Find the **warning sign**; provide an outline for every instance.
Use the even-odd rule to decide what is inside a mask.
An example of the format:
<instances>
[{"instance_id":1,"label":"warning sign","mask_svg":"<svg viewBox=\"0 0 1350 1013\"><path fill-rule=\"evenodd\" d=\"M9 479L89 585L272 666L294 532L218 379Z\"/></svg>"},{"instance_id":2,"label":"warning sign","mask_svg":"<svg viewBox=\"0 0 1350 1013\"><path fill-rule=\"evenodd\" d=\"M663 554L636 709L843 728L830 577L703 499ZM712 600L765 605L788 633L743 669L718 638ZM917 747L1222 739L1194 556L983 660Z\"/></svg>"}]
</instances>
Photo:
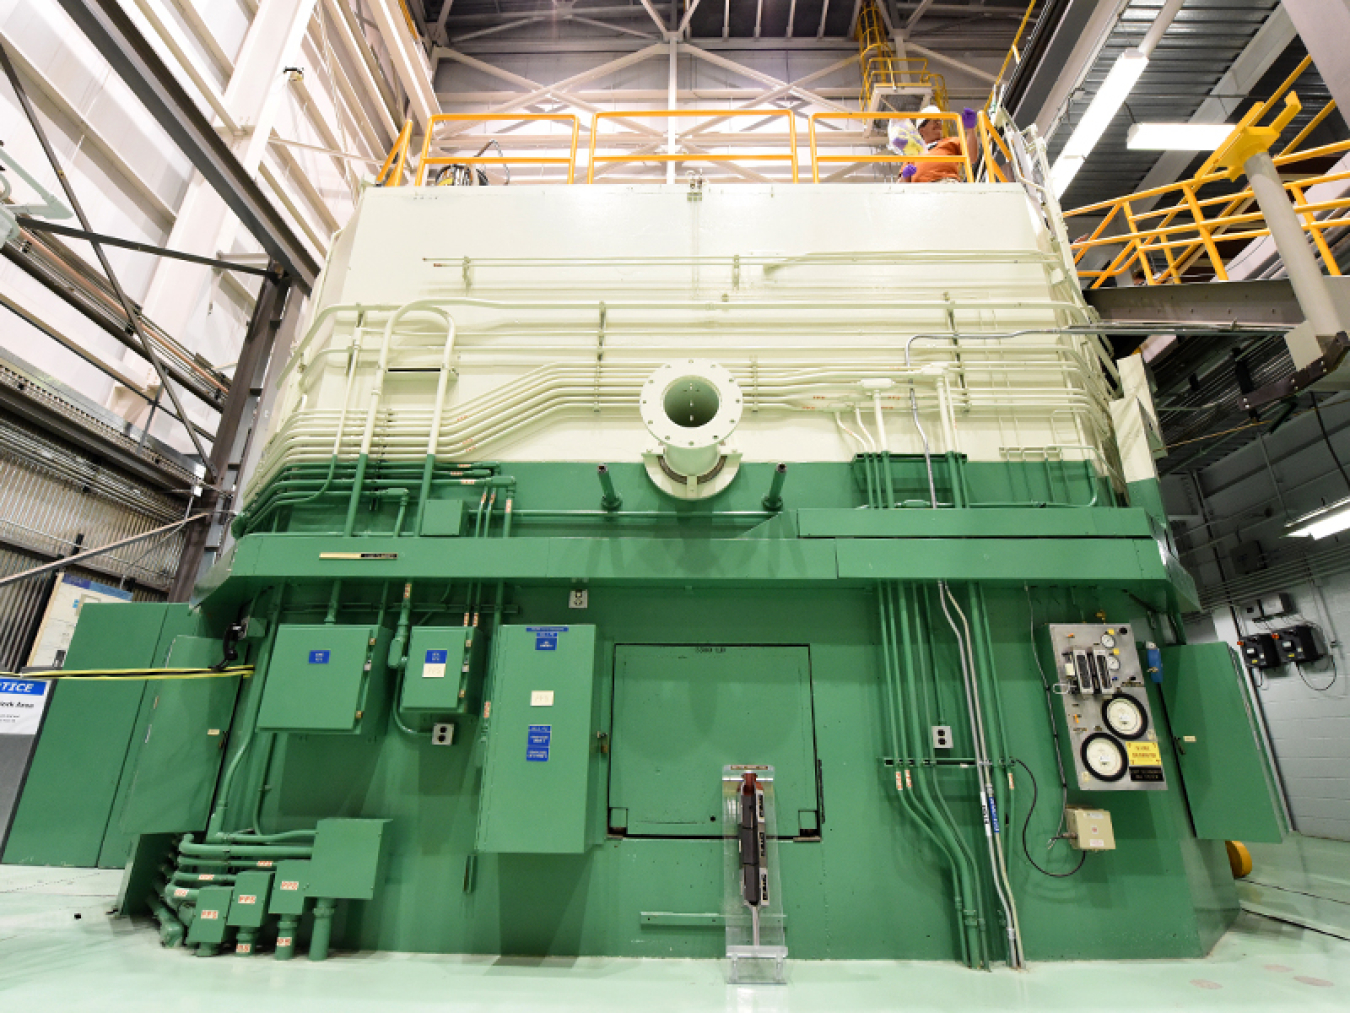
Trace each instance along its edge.
<instances>
[{"instance_id":1,"label":"warning sign","mask_svg":"<svg viewBox=\"0 0 1350 1013\"><path fill-rule=\"evenodd\" d=\"M27 736L37 736L47 698L49 682L36 680L0 680L0 735Z\"/></svg>"}]
</instances>

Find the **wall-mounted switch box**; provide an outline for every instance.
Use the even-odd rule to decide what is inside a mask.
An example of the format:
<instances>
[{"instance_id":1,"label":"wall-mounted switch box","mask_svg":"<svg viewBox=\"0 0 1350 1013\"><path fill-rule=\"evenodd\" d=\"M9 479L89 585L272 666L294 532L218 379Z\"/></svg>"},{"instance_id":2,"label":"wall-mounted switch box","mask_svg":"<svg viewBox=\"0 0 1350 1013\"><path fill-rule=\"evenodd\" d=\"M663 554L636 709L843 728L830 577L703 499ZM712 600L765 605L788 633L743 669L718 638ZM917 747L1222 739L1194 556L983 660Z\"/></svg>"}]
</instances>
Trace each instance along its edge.
<instances>
[{"instance_id":1,"label":"wall-mounted switch box","mask_svg":"<svg viewBox=\"0 0 1350 1013\"><path fill-rule=\"evenodd\" d=\"M1110 814L1104 809L1069 806L1065 810L1066 831L1074 848L1083 851L1095 851L1112 850L1116 848Z\"/></svg>"}]
</instances>

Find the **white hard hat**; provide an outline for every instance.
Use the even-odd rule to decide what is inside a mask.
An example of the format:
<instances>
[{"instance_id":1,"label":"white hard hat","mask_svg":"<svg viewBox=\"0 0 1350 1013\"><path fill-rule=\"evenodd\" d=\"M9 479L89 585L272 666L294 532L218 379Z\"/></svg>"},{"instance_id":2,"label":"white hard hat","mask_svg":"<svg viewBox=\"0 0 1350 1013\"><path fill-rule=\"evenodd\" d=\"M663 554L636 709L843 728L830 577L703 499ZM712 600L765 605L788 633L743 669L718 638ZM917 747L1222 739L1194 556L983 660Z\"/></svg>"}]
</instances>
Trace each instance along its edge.
<instances>
[{"instance_id":1,"label":"white hard hat","mask_svg":"<svg viewBox=\"0 0 1350 1013\"><path fill-rule=\"evenodd\" d=\"M917 122L918 127L924 126L928 121L928 117L932 114L941 114L943 111L937 105L931 104L920 110L920 118Z\"/></svg>"}]
</instances>

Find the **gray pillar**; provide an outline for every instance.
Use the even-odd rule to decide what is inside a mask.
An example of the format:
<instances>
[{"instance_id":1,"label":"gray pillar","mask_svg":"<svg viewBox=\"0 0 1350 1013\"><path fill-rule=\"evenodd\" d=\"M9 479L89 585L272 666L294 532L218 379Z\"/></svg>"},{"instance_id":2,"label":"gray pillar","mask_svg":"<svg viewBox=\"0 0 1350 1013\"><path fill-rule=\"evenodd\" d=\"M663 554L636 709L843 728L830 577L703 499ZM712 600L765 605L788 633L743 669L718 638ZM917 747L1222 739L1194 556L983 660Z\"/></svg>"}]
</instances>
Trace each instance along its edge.
<instances>
[{"instance_id":1,"label":"gray pillar","mask_svg":"<svg viewBox=\"0 0 1350 1013\"><path fill-rule=\"evenodd\" d=\"M1281 181L1270 154L1263 151L1251 156L1244 165L1253 192L1279 253L1300 306L1315 335L1320 338L1331 338L1342 328L1320 267Z\"/></svg>"},{"instance_id":2,"label":"gray pillar","mask_svg":"<svg viewBox=\"0 0 1350 1013\"><path fill-rule=\"evenodd\" d=\"M1350 124L1350 54L1344 42L1350 36L1350 0L1283 0L1283 7L1288 14L1322 78L1326 83L1342 117Z\"/></svg>"}]
</instances>

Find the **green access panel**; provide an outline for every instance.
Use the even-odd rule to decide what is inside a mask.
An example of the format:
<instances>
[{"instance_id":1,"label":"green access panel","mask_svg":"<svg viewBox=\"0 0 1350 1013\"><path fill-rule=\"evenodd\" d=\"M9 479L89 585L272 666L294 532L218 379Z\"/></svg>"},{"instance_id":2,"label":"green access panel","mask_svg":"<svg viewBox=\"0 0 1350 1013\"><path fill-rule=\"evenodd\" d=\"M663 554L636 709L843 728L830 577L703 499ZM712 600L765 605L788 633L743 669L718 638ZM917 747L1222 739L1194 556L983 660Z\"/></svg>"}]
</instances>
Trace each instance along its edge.
<instances>
[{"instance_id":1,"label":"green access panel","mask_svg":"<svg viewBox=\"0 0 1350 1013\"><path fill-rule=\"evenodd\" d=\"M452 714L469 708L469 680L476 672L482 639L476 627L417 627L412 631L407 664L400 697L400 709L406 713Z\"/></svg>"},{"instance_id":2,"label":"green access panel","mask_svg":"<svg viewBox=\"0 0 1350 1013\"><path fill-rule=\"evenodd\" d=\"M809 647L802 645L620 645L616 646L609 788L610 821L635 836L700 837L721 835L722 803L721 772L724 764L773 764L779 834L813 834L820 828Z\"/></svg>"},{"instance_id":3,"label":"green access panel","mask_svg":"<svg viewBox=\"0 0 1350 1013\"><path fill-rule=\"evenodd\" d=\"M381 628L322 625L283 625L278 628L269 661L257 727L263 731L330 732L359 732L364 724L372 725L383 719L386 701L384 659L387 652L388 631Z\"/></svg>"},{"instance_id":4,"label":"green access panel","mask_svg":"<svg viewBox=\"0 0 1350 1013\"><path fill-rule=\"evenodd\" d=\"M1276 774L1267 754L1246 681L1234 652L1225 642L1170 646L1162 649L1163 673L1162 691L1196 838L1280 843L1288 829L1278 800Z\"/></svg>"},{"instance_id":5,"label":"green access panel","mask_svg":"<svg viewBox=\"0 0 1350 1013\"><path fill-rule=\"evenodd\" d=\"M599 761L595 732L600 728L594 689L596 639L594 626L546 627L506 626L497 634L487 753L477 834L477 850L492 853L582 853L596 840Z\"/></svg>"}]
</instances>

